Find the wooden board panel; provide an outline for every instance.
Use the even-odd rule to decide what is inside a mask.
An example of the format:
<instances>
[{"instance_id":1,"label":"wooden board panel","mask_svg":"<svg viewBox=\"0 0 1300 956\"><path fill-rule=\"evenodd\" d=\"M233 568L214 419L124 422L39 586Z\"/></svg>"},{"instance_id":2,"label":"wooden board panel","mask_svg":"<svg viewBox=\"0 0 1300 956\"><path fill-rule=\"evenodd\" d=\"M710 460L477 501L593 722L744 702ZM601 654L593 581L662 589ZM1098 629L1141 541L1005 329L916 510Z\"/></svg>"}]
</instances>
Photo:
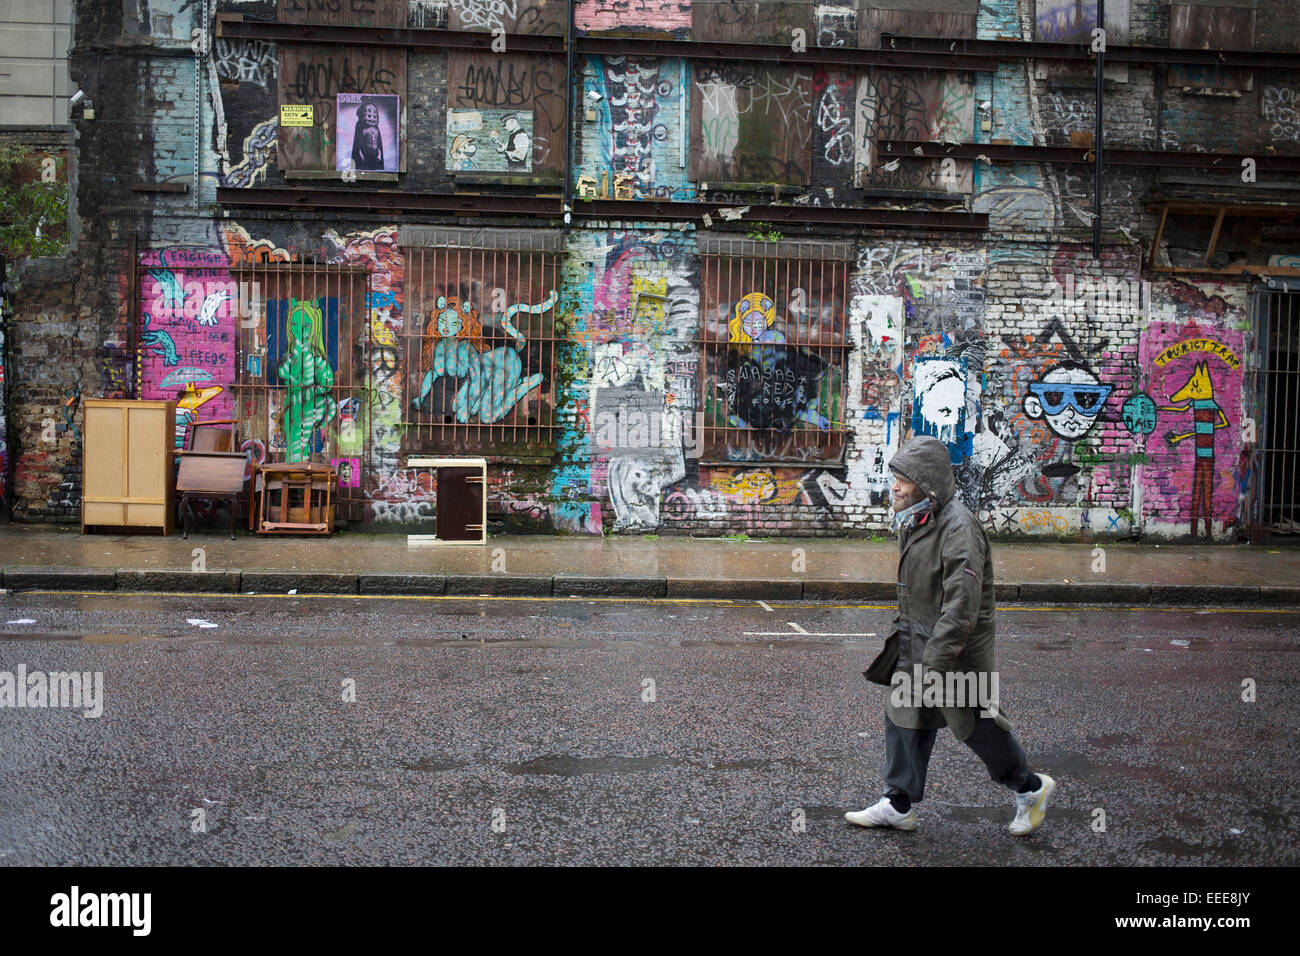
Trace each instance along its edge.
<instances>
[{"instance_id":1,"label":"wooden board panel","mask_svg":"<svg viewBox=\"0 0 1300 956\"><path fill-rule=\"evenodd\" d=\"M405 27L407 20L407 0L278 0L278 20L287 23L308 23L357 26L396 27Z\"/></svg>"},{"instance_id":2,"label":"wooden board panel","mask_svg":"<svg viewBox=\"0 0 1300 956\"><path fill-rule=\"evenodd\" d=\"M810 178L812 137L813 77L812 70L735 61L702 63L693 70L691 97L691 121L690 178L703 182L807 184Z\"/></svg>"},{"instance_id":3,"label":"wooden board panel","mask_svg":"<svg viewBox=\"0 0 1300 956\"><path fill-rule=\"evenodd\" d=\"M1182 49L1243 50L1254 50L1255 9L1173 3L1170 8L1170 47Z\"/></svg>"},{"instance_id":4,"label":"wooden board panel","mask_svg":"<svg viewBox=\"0 0 1300 956\"><path fill-rule=\"evenodd\" d=\"M532 112L532 174L562 173L565 159L565 122L566 116L565 61L559 57L536 54L511 53L501 54L448 51L448 109L458 111L499 111Z\"/></svg>"},{"instance_id":5,"label":"wooden board panel","mask_svg":"<svg viewBox=\"0 0 1300 956\"><path fill-rule=\"evenodd\" d=\"M399 170L404 172L406 160L405 130L407 69L406 51L374 47L295 44L280 44L279 49L278 92L280 105L312 105L314 126L308 127L279 127L277 164L284 170L336 171L337 120L337 94L349 93L399 96Z\"/></svg>"},{"instance_id":6,"label":"wooden board panel","mask_svg":"<svg viewBox=\"0 0 1300 956\"><path fill-rule=\"evenodd\" d=\"M953 37L974 38L976 17L974 13L961 13L906 10L886 10L870 9L862 11L859 17L859 45L866 48L878 49L881 33L887 33L911 36L934 37Z\"/></svg>"},{"instance_id":7,"label":"wooden board panel","mask_svg":"<svg viewBox=\"0 0 1300 956\"><path fill-rule=\"evenodd\" d=\"M83 495L93 498L121 498L125 492L123 462L126 446L126 419L121 405L87 400L85 404L83 459ZM125 518L124 506L103 502L84 502L82 513L83 525L104 524L121 524Z\"/></svg>"},{"instance_id":8,"label":"wooden board panel","mask_svg":"<svg viewBox=\"0 0 1300 956\"><path fill-rule=\"evenodd\" d=\"M505 34L564 36L567 30L567 13L565 5L569 0L529 0L525 3L503 2L496 0L450 0L448 12L448 29L490 33L503 30Z\"/></svg>"},{"instance_id":9,"label":"wooden board panel","mask_svg":"<svg viewBox=\"0 0 1300 956\"><path fill-rule=\"evenodd\" d=\"M699 41L764 43L788 45L792 42L794 28L804 29L808 47L814 46L811 3L778 1L758 3L753 0L696 0L692 7L692 39Z\"/></svg>"}]
</instances>

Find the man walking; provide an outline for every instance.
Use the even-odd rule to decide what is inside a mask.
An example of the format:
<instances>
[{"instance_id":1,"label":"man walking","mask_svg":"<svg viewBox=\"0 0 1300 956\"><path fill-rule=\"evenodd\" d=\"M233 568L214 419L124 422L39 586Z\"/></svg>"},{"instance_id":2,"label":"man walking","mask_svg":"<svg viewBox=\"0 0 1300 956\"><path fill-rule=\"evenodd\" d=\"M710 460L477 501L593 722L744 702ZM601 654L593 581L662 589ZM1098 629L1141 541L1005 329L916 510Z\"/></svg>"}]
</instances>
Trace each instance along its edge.
<instances>
[{"instance_id":1,"label":"man walking","mask_svg":"<svg viewBox=\"0 0 1300 956\"><path fill-rule=\"evenodd\" d=\"M970 510L954 496L955 481L946 445L925 435L908 440L890 462L895 526L900 536L898 616L885 649L865 674L872 681L890 685L885 717L885 797L868 809L846 813L848 822L862 826L915 830L918 824L915 805L923 799L927 767L938 729L946 726L984 762L992 778L1015 793L1016 814L1008 829L1017 837L1038 829L1056 784L1049 775L1032 773L1025 753L997 704L997 678L994 661L994 585L991 552L986 533Z\"/></svg>"}]
</instances>

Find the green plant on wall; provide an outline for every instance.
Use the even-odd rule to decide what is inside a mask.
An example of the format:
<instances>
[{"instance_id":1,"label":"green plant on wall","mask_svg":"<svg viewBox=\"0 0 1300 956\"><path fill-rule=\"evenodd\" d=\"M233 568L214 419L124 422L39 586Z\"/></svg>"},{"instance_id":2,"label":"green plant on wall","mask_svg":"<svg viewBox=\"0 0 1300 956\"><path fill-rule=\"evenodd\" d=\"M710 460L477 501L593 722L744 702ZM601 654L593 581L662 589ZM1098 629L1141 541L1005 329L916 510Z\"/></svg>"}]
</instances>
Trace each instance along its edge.
<instances>
[{"instance_id":1,"label":"green plant on wall","mask_svg":"<svg viewBox=\"0 0 1300 956\"><path fill-rule=\"evenodd\" d=\"M67 246L67 222L69 194L65 159L21 146L0 146L0 228L0 252L12 259L62 254Z\"/></svg>"},{"instance_id":2,"label":"green plant on wall","mask_svg":"<svg viewBox=\"0 0 1300 956\"><path fill-rule=\"evenodd\" d=\"M776 230L772 223L766 222L755 222L752 228L747 232L748 237L757 241L775 242L782 239L783 235L780 231Z\"/></svg>"}]
</instances>

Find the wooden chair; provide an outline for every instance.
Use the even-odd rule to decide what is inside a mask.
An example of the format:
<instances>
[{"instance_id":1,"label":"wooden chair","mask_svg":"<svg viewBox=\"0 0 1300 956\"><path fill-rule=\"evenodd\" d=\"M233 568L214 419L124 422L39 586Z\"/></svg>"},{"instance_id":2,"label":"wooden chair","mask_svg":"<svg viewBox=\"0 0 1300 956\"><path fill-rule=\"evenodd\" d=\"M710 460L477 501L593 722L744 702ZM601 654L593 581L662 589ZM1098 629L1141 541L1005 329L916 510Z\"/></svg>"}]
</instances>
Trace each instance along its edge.
<instances>
[{"instance_id":1,"label":"wooden chair","mask_svg":"<svg viewBox=\"0 0 1300 956\"><path fill-rule=\"evenodd\" d=\"M220 426L235 426L235 420L211 420L207 421L196 421L190 424L186 436L186 451L221 452L229 452L233 450L233 428Z\"/></svg>"},{"instance_id":2,"label":"wooden chair","mask_svg":"<svg viewBox=\"0 0 1300 956\"><path fill-rule=\"evenodd\" d=\"M183 538L187 538L193 518L192 499L224 500L230 505L230 537L235 539L235 525L238 502L242 496L251 467L248 455L243 452L187 451L181 453L175 489L181 493L181 507L184 519Z\"/></svg>"}]
</instances>

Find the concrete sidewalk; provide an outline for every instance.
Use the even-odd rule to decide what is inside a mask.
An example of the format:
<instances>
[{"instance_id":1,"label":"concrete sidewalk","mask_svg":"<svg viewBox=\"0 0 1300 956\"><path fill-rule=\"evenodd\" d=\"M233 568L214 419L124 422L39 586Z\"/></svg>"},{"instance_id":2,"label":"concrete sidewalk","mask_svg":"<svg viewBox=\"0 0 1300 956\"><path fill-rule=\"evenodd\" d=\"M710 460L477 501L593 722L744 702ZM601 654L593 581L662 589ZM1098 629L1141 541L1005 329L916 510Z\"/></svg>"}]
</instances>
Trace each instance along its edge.
<instances>
[{"instance_id":1,"label":"concrete sidewalk","mask_svg":"<svg viewBox=\"0 0 1300 956\"><path fill-rule=\"evenodd\" d=\"M11 526L0 531L0 587L13 591L34 590L186 592L405 595L582 595L763 600L839 600L892 603L896 595L896 542L841 538L740 539L734 538L500 536L483 546L409 544L403 535L342 532L328 538L242 536L234 542L221 533L164 538L156 535L82 535L76 532ZM1300 605L1300 548L1104 544L1104 569L1095 571L1094 544L994 543L994 559L999 601L1067 604Z\"/></svg>"}]
</instances>

